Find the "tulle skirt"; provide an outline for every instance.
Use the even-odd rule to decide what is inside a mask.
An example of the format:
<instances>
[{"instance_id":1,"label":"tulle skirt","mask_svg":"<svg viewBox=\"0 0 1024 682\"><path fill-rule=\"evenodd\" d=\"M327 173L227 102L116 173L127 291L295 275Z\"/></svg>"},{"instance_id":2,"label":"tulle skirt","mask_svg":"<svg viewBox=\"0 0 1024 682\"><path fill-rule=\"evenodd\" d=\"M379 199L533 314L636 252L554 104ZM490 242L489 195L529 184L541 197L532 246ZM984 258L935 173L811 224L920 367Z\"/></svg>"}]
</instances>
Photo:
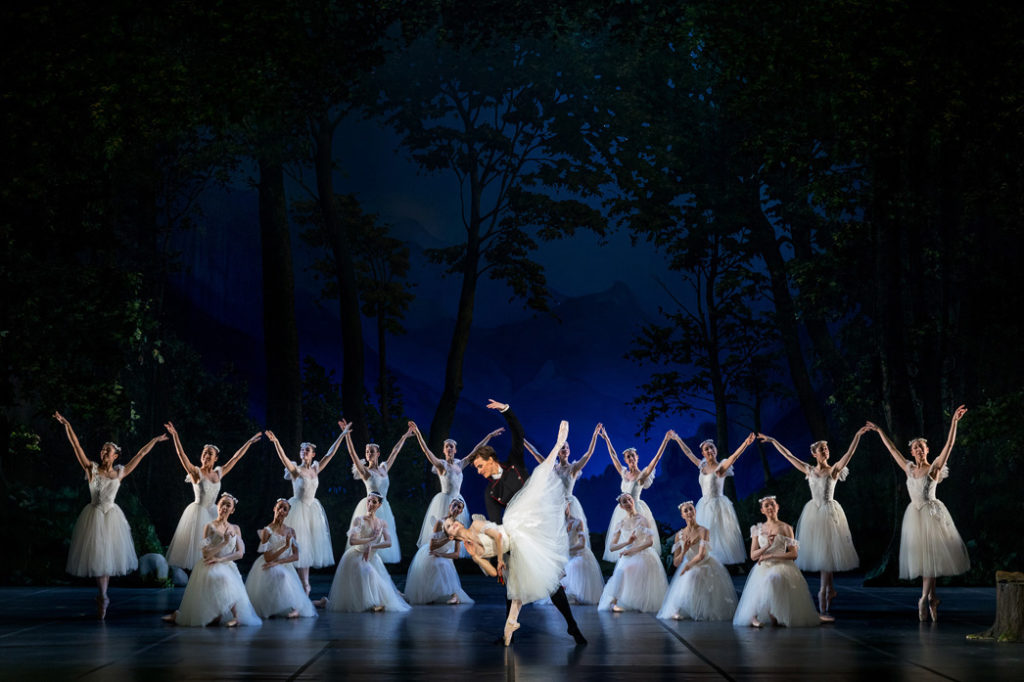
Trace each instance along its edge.
<instances>
[{"instance_id":1,"label":"tulle skirt","mask_svg":"<svg viewBox=\"0 0 1024 682\"><path fill-rule=\"evenodd\" d=\"M565 567L565 574L561 582L570 601L574 600L581 605L597 604L600 599L604 585L603 576L597 560L590 549L586 547L576 556L571 557Z\"/></svg>"},{"instance_id":2,"label":"tulle skirt","mask_svg":"<svg viewBox=\"0 0 1024 682\"><path fill-rule=\"evenodd\" d=\"M723 496L699 498L695 508L697 524L705 527L709 530L710 555L723 564L735 564L744 563L749 556L743 540L735 510L731 500Z\"/></svg>"},{"instance_id":3,"label":"tulle skirt","mask_svg":"<svg viewBox=\"0 0 1024 682\"><path fill-rule=\"evenodd\" d=\"M695 621L731 621L737 606L736 592L728 572L720 562L713 557L708 556L684 574L674 576L657 617L662 619L679 618L691 619Z\"/></svg>"},{"instance_id":4,"label":"tulle skirt","mask_svg":"<svg viewBox=\"0 0 1024 682\"><path fill-rule=\"evenodd\" d=\"M419 547L409 567L405 587L405 595L410 604L426 604L447 602L455 594L463 605L475 603L462 588L460 580L452 560L431 555L428 543Z\"/></svg>"},{"instance_id":5,"label":"tulle skirt","mask_svg":"<svg viewBox=\"0 0 1024 682\"><path fill-rule=\"evenodd\" d=\"M437 521L446 517L450 503L457 496L438 492L432 499L425 513L417 542L417 547L429 544L434 533L434 526ZM464 508L458 519L467 528L471 522L468 510ZM465 556L464 551L459 554Z\"/></svg>"},{"instance_id":6,"label":"tulle skirt","mask_svg":"<svg viewBox=\"0 0 1024 682\"><path fill-rule=\"evenodd\" d=\"M808 586L802 574L791 560L769 560L755 565L748 576L733 618L733 624L737 626L749 626L755 615L760 622L768 624L773 615L780 625L792 627L812 627L820 624L820 619L812 601Z\"/></svg>"},{"instance_id":7,"label":"tulle skirt","mask_svg":"<svg viewBox=\"0 0 1024 682\"><path fill-rule=\"evenodd\" d=\"M826 571L831 572L852 570L858 566L859 559L853 544L848 522L842 506L837 502L832 500L819 505L812 500L805 505L796 526L796 538L800 545L798 557L795 561L797 567L804 571Z\"/></svg>"},{"instance_id":8,"label":"tulle skirt","mask_svg":"<svg viewBox=\"0 0 1024 682\"><path fill-rule=\"evenodd\" d=\"M335 564L330 532L327 518L321 503L315 498L303 503L297 496L288 500L291 508L284 524L294 528L296 536L295 540L299 550L299 559L292 565L296 568L319 568Z\"/></svg>"},{"instance_id":9,"label":"tulle skirt","mask_svg":"<svg viewBox=\"0 0 1024 682\"><path fill-rule=\"evenodd\" d=\"M308 597L294 568L294 563L273 566L265 570L266 561L262 555L254 563L247 576L245 583L246 591L257 614L262 618L269 618L273 616L286 616L294 609L303 617L318 617L315 608Z\"/></svg>"},{"instance_id":10,"label":"tulle skirt","mask_svg":"<svg viewBox=\"0 0 1024 682\"><path fill-rule=\"evenodd\" d=\"M194 501L185 508L180 518L166 554L167 565L180 567L187 570L192 570L196 562L201 560L201 550L203 539L203 532L207 524L216 518L215 507L204 507Z\"/></svg>"},{"instance_id":11,"label":"tulle skirt","mask_svg":"<svg viewBox=\"0 0 1024 682\"><path fill-rule=\"evenodd\" d=\"M383 563L398 563L401 559L401 552L397 535L394 516L389 502L385 498L382 504L377 510L374 516L387 524L391 540L391 546L385 549L377 550L376 554ZM349 523L349 528L355 520L367 514L366 498L364 497L357 505ZM346 553L352 546L346 540ZM300 555L303 550L300 543Z\"/></svg>"},{"instance_id":12,"label":"tulle skirt","mask_svg":"<svg viewBox=\"0 0 1024 682\"><path fill-rule=\"evenodd\" d=\"M363 561L363 549L358 545L345 551L338 564L329 594L328 610L338 612L363 612L382 605L386 611L405 612L411 608L401 596L384 566L379 554L374 552L368 561Z\"/></svg>"},{"instance_id":13,"label":"tulle skirt","mask_svg":"<svg viewBox=\"0 0 1024 682\"><path fill-rule=\"evenodd\" d=\"M129 525L121 509L115 504L104 511L90 503L82 510L74 527L66 568L68 573L82 577L97 577L123 575L137 569L138 563Z\"/></svg>"},{"instance_id":14,"label":"tulle skirt","mask_svg":"<svg viewBox=\"0 0 1024 682\"><path fill-rule=\"evenodd\" d=\"M617 525L626 518L627 513L621 506L617 504L611 518L605 537L605 550L603 556L604 561L614 562L618 561L619 552L613 552L608 549ZM650 551L660 556L661 548L657 530L658 526L648 505L642 500L636 500L635 510L647 520L654 543Z\"/></svg>"},{"instance_id":15,"label":"tulle skirt","mask_svg":"<svg viewBox=\"0 0 1024 682\"><path fill-rule=\"evenodd\" d=\"M611 610L613 602L623 609L648 613L657 612L663 601L668 588L667 579L658 555L648 549L629 556L621 556L617 562L613 574L606 584L600 598L598 606L599 611Z\"/></svg>"},{"instance_id":16,"label":"tulle skirt","mask_svg":"<svg viewBox=\"0 0 1024 682\"><path fill-rule=\"evenodd\" d=\"M966 548L945 505L940 500L930 500L917 509L913 503L907 507L903 520L900 550L900 579L911 579L920 576L931 577L957 575L966 572L971 566Z\"/></svg>"},{"instance_id":17,"label":"tulle skirt","mask_svg":"<svg viewBox=\"0 0 1024 682\"><path fill-rule=\"evenodd\" d=\"M219 617L224 624L236 616L240 625L260 625L262 621L253 607L235 562L226 562L209 565L199 560L194 566L177 613L175 622L179 625L201 627L211 623ZM233 604L237 615L233 615L231 610Z\"/></svg>"},{"instance_id":18,"label":"tulle skirt","mask_svg":"<svg viewBox=\"0 0 1024 682\"><path fill-rule=\"evenodd\" d=\"M525 604L546 598L558 589L560 580L569 558L568 543L564 512L565 504L563 483L553 472L555 458L550 457L535 469L523 488L514 496L507 507L502 520L502 528L509 539L508 575L506 584L508 600L520 599Z\"/></svg>"}]
</instances>

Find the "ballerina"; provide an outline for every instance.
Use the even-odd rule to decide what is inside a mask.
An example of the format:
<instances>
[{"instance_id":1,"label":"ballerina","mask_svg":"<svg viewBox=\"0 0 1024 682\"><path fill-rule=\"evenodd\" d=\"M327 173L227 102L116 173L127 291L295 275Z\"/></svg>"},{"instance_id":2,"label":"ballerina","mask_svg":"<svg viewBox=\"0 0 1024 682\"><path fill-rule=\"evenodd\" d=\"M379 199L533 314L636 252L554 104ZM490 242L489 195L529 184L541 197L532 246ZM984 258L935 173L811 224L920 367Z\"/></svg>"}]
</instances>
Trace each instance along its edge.
<instances>
[{"instance_id":1,"label":"ballerina","mask_svg":"<svg viewBox=\"0 0 1024 682\"><path fill-rule=\"evenodd\" d=\"M946 443L939 455L932 463L928 462L929 449L925 439L917 438L909 442L913 463L904 458L887 435L875 424L868 422L867 427L877 432L896 462L906 474L910 501L903 518L900 549L900 579L922 578L922 595L918 602L919 621L925 621L930 616L932 621L936 621L940 601L936 595L936 577L964 573L971 567L966 547L945 505L936 498L936 486L949 475L947 463L955 441L958 423L966 413L966 407L961 405L954 411Z\"/></svg>"},{"instance_id":2,"label":"ballerina","mask_svg":"<svg viewBox=\"0 0 1024 682\"><path fill-rule=\"evenodd\" d=\"M616 500L623 513L612 534L608 546L618 557L613 574L606 584L599 600L598 611L622 612L629 610L650 613L656 612L662 604L668 588L668 583L658 554L652 551L657 534L643 514L638 513L636 504L630 492L622 492Z\"/></svg>"},{"instance_id":3,"label":"ballerina","mask_svg":"<svg viewBox=\"0 0 1024 682\"><path fill-rule=\"evenodd\" d=\"M565 567L565 574L561 581L568 599L578 605L598 604L604 586L604 582L600 567L590 547L584 520L573 516L573 501L567 501L565 508L566 531L569 543L569 560ZM556 464L556 476L558 468Z\"/></svg>"},{"instance_id":4,"label":"ballerina","mask_svg":"<svg viewBox=\"0 0 1024 682\"><path fill-rule=\"evenodd\" d=\"M348 534L349 544L338 563L328 598L317 604L335 612L393 611L404 612L411 608L402 597L383 564L379 552L391 546L392 538L387 523L376 515L386 502L379 492L370 492L359 506L366 511L353 519Z\"/></svg>"},{"instance_id":5,"label":"ballerina","mask_svg":"<svg viewBox=\"0 0 1024 682\"><path fill-rule=\"evenodd\" d=\"M725 476L734 476L733 465L738 458L754 441L756 434L751 432L731 456L721 462L717 462L717 449L713 441L705 440L699 445L704 460L698 459L678 435L674 438L684 453L699 469L699 482L702 494L696 505L696 523L708 529L710 537L710 554L723 564L736 564L745 562L747 555L735 510L732 501L724 495Z\"/></svg>"},{"instance_id":6,"label":"ballerina","mask_svg":"<svg viewBox=\"0 0 1024 682\"><path fill-rule=\"evenodd\" d=\"M95 577L97 584L97 615L100 620L104 619L109 605L108 590L110 576L125 575L139 566L128 522L115 499L122 480L132 473L157 442L168 440L168 435L162 434L153 438L124 466L114 464L121 451L120 447L111 442L105 443L101 449L98 463L88 459L69 421L56 411L53 416L63 425L77 460L84 471L92 500L82 511L75 522L66 568L68 573L81 577Z\"/></svg>"},{"instance_id":7,"label":"ballerina","mask_svg":"<svg viewBox=\"0 0 1024 682\"><path fill-rule=\"evenodd\" d=\"M220 623L227 627L242 625L260 625L262 621L253 608L235 561L244 556L245 548L239 527L228 520L237 507L238 499L224 491L217 503L217 517L205 527L201 561L196 563L188 581L178 610L162 618L167 622L185 626L199 627Z\"/></svg>"},{"instance_id":8,"label":"ballerina","mask_svg":"<svg viewBox=\"0 0 1024 682\"><path fill-rule=\"evenodd\" d=\"M279 497L274 506L272 522L259 531L260 544L257 550L262 554L254 563L248 574L245 584L246 591L257 614L262 618L281 616L288 618L317 617L315 609L293 565L300 559L300 551L295 530L285 524L292 507L289 501Z\"/></svg>"},{"instance_id":9,"label":"ballerina","mask_svg":"<svg viewBox=\"0 0 1024 682\"><path fill-rule=\"evenodd\" d=\"M810 451L817 464L811 465L800 460L774 438L758 433L760 441L772 444L795 468L805 475L813 498L805 504L796 526L796 538L802 549L795 563L800 570L820 572L820 587L818 595L819 614L829 615L831 602L837 594L834 584L834 572L851 570L859 565L859 559L853 543L848 522L842 507L833 497L837 481L845 481L849 472L847 466L858 446L861 436L870 429L866 425L856 432L847 451L837 463L830 465L828 461L830 454L827 441L818 441L810 445Z\"/></svg>"},{"instance_id":10,"label":"ballerina","mask_svg":"<svg viewBox=\"0 0 1024 682\"><path fill-rule=\"evenodd\" d=\"M181 445L180 437L172 422L167 422L164 426L171 435L177 455L186 473L185 483L192 483L194 499L183 511L166 553L167 564L190 570L201 557L204 526L216 517L215 505L223 479L241 459L252 445L261 439L262 433L257 433L244 443L223 466L215 466L220 450L216 445L204 444L200 457L201 466L197 467L192 464Z\"/></svg>"},{"instance_id":11,"label":"ballerina","mask_svg":"<svg viewBox=\"0 0 1024 682\"><path fill-rule=\"evenodd\" d=\"M468 456L460 459L455 456L457 452L457 442L452 439L446 439L443 444L444 459L438 459L429 448L415 422L409 420L408 425L410 430L416 438L423 453L437 474L441 488L440 492L434 495L425 512L417 542L417 546L428 544L435 533L437 523L446 517L451 503L456 499L462 499L460 494L464 470L470 461L473 453L476 449L485 445L493 438L503 433L504 428L500 428L490 433L473 448ZM461 522L465 525L469 523L469 515L463 499Z\"/></svg>"},{"instance_id":12,"label":"ballerina","mask_svg":"<svg viewBox=\"0 0 1024 682\"><path fill-rule=\"evenodd\" d=\"M628 448L622 452L626 467L621 466L606 430L602 425L599 433L604 439L613 464L621 478L620 490L624 493L629 493L638 513L646 519L652 541L649 550L660 558L660 542L657 532L657 525L648 505L640 499L641 492L650 487L654 479L656 466L663 454L669 439L675 437L675 431L668 430L655 456L643 470L639 470L637 452L635 448ZM616 530L617 526L627 515L621 504L614 509L606 535L606 545L603 557L605 561L614 562L619 558L617 552L611 549L611 544L608 540Z\"/></svg>"},{"instance_id":13,"label":"ballerina","mask_svg":"<svg viewBox=\"0 0 1024 682\"><path fill-rule=\"evenodd\" d=\"M345 434L345 439L353 466L352 470L354 478L363 480L367 493L379 493L381 500L376 516L386 524L392 534L392 541L377 554L384 563L396 563L400 561L401 555L393 512L387 500L387 494L389 486L389 473L399 453L407 439L414 435L411 427L402 436L393 448L386 462L379 464L380 452L379 444L369 443L365 446L365 461L356 455L350 432ZM369 499L368 495L360 501L353 512L350 527L360 518L367 513L366 504ZM346 551L352 546L350 539L346 544Z\"/></svg>"},{"instance_id":14,"label":"ballerina","mask_svg":"<svg viewBox=\"0 0 1024 682\"><path fill-rule=\"evenodd\" d=\"M673 563L678 570L670 585L663 604L657 615L659 619L691 619L695 621L714 621L731 620L737 605L736 591L726 568L709 553L709 530L697 524L695 507L692 501L686 501L679 505L680 513L686 525L676 534L673 548Z\"/></svg>"},{"instance_id":15,"label":"ballerina","mask_svg":"<svg viewBox=\"0 0 1024 682\"><path fill-rule=\"evenodd\" d=\"M316 447L313 443L303 442L300 446L300 465L287 458L279 441L271 430L266 433L285 469L284 478L291 481L294 494L289 501L290 511L285 522L295 530L297 544L302 550L294 566L307 595L310 591L309 575L310 569L334 565L334 556L328 521L322 505L315 497L319 482L319 476L334 457L342 440L350 430L350 424L342 420L338 422L341 432L326 454L319 462L315 461Z\"/></svg>"},{"instance_id":16,"label":"ballerina","mask_svg":"<svg viewBox=\"0 0 1024 682\"><path fill-rule=\"evenodd\" d=\"M559 589L559 581L568 559L568 540L562 516L562 483L553 471L556 455L568 436L568 422L561 421L556 445L541 465L536 467L523 486L506 505L500 524L489 521L481 515L474 515L472 523L468 528L452 517L445 520L443 526L448 538L462 541L471 557L485 574L505 583L509 609L503 633L504 644L508 647L515 631L519 629L518 615L523 605L549 597ZM496 567L488 560L496 558Z\"/></svg>"},{"instance_id":17,"label":"ballerina","mask_svg":"<svg viewBox=\"0 0 1024 682\"><path fill-rule=\"evenodd\" d=\"M748 576L733 618L733 625L761 628L766 621L791 627L809 627L832 621L830 617L819 615L815 610L806 581L794 562L798 555L798 546L792 527L778 518L779 506L774 495L760 498L760 509L767 521L751 527L751 539L750 558L757 563Z\"/></svg>"},{"instance_id":18,"label":"ballerina","mask_svg":"<svg viewBox=\"0 0 1024 682\"><path fill-rule=\"evenodd\" d=\"M583 469L589 461L595 449L598 436L603 429L603 424L597 423L588 448L582 458L573 462L569 462L570 449L567 442L559 451L558 458L554 468L556 474L563 483L565 498L571 505L571 516L577 519L582 526L582 535L589 548L589 528L586 516L579 500L573 493L574 488L581 475ZM524 441L525 446L539 463L543 462L543 457L529 441Z\"/></svg>"},{"instance_id":19,"label":"ballerina","mask_svg":"<svg viewBox=\"0 0 1024 682\"><path fill-rule=\"evenodd\" d=\"M452 560L459 557L459 542L449 539L443 529L444 521L450 518L462 522L465 512L465 503L460 496L450 502L447 515L442 519L435 520L434 531L429 542L419 547L409 567L405 587L405 595L410 604L426 604L443 603L452 605L475 603L464 590Z\"/></svg>"}]
</instances>

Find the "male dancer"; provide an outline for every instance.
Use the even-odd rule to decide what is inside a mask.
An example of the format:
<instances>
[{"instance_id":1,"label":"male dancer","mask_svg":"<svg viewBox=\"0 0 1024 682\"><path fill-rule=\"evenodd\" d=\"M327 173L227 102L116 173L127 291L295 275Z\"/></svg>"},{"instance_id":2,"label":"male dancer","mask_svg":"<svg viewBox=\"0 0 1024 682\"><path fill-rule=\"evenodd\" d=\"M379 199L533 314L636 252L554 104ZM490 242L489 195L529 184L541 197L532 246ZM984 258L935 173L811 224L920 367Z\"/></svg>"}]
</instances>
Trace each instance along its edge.
<instances>
[{"instance_id":1,"label":"male dancer","mask_svg":"<svg viewBox=\"0 0 1024 682\"><path fill-rule=\"evenodd\" d=\"M512 437L512 443L506 463L498 462L495 450L488 445L479 446L470 456L470 460L479 474L489 479L485 495L485 504L488 520L501 524L506 507L513 497L524 485L529 475L524 464L524 431L520 422L507 404L490 399L487 408L499 410L504 416ZM563 587L559 585L558 589L550 596L551 601L563 616L568 626L568 632L574 639L577 645L585 645L587 641L581 632L573 616ZM512 603L506 598L506 618Z\"/></svg>"}]
</instances>

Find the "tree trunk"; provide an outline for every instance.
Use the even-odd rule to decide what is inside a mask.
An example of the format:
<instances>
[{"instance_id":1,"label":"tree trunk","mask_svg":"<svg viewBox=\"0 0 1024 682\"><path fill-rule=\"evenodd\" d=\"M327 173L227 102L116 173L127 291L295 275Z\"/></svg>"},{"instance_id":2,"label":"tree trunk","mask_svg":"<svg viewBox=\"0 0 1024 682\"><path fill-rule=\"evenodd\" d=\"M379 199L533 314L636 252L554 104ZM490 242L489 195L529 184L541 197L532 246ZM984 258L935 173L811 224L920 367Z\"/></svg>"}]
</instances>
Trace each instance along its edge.
<instances>
[{"instance_id":1,"label":"tree trunk","mask_svg":"<svg viewBox=\"0 0 1024 682\"><path fill-rule=\"evenodd\" d=\"M338 287L339 314L342 342L342 408L346 419L353 423L353 438L357 451L370 440L365 407L365 350L362 332L362 321L353 260L348 246L349 240L338 214L334 199L332 150L334 127L325 114L316 124L315 151L314 161L319 205L328 242L332 253Z\"/></svg>"},{"instance_id":2,"label":"tree trunk","mask_svg":"<svg viewBox=\"0 0 1024 682\"><path fill-rule=\"evenodd\" d=\"M294 282L283 167L279 161L260 160L259 201L259 218L262 242L264 329L267 377L267 402L266 421L283 442L296 444L302 439L302 394L298 339L295 315Z\"/></svg>"},{"instance_id":3,"label":"tree trunk","mask_svg":"<svg viewBox=\"0 0 1024 682\"><path fill-rule=\"evenodd\" d=\"M993 626L981 633L966 636L968 640L987 640L994 639L1001 642L1024 642L1024 573L997 571L996 576L996 617Z\"/></svg>"}]
</instances>

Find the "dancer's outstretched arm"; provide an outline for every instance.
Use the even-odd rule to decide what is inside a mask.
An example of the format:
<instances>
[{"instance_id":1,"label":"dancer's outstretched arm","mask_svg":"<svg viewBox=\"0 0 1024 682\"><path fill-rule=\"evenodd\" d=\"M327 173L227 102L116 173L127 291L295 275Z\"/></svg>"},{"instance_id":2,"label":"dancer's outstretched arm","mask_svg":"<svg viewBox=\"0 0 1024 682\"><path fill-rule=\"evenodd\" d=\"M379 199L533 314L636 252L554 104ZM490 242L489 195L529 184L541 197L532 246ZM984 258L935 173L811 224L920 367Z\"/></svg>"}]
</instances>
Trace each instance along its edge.
<instances>
[{"instance_id":1,"label":"dancer's outstretched arm","mask_svg":"<svg viewBox=\"0 0 1024 682\"><path fill-rule=\"evenodd\" d=\"M279 441L273 431L267 430L265 433L268 439L273 445L278 456L283 465L292 477L295 477L299 475L296 465L292 461L287 458Z\"/></svg>"},{"instance_id":2,"label":"dancer's outstretched arm","mask_svg":"<svg viewBox=\"0 0 1024 682\"><path fill-rule=\"evenodd\" d=\"M68 438L70 442L77 460L91 481L91 463L88 459L69 421L58 412L54 412L54 416L64 427Z\"/></svg>"},{"instance_id":3,"label":"dancer's outstretched arm","mask_svg":"<svg viewBox=\"0 0 1024 682\"><path fill-rule=\"evenodd\" d=\"M831 467L831 474L833 478L838 477L844 468L847 466L858 446L861 436L871 429L866 425L860 428L855 434L846 453L840 459L836 464Z\"/></svg>"},{"instance_id":4,"label":"dancer's outstretched arm","mask_svg":"<svg viewBox=\"0 0 1024 682\"><path fill-rule=\"evenodd\" d=\"M763 442L772 444L778 452L795 468L806 476L812 466L801 460L794 455L784 446L774 438L765 434L757 434L758 438Z\"/></svg>"},{"instance_id":5,"label":"dancer's outstretched arm","mask_svg":"<svg viewBox=\"0 0 1024 682\"><path fill-rule=\"evenodd\" d=\"M580 459L572 464L572 474L575 475L579 474L589 461L592 456L596 446L596 442L600 432L603 428L603 424L598 423L595 428L588 449Z\"/></svg>"},{"instance_id":6,"label":"dancer's outstretched arm","mask_svg":"<svg viewBox=\"0 0 1024 682\"><path fill-rule=\"evenodd\" d=\"M439 475L444 475L444 463L432 453L415 422L409 420L408 427L416 438L422 452Z\"/></svg>"},{"instance_id":7,"label":"dancer's outstretched arm","mask_svg":"<svg viewBox=\"0 0 1024 682\"><path fill-rule=\"evenodd\" d=\"M251 446L262 438L262 432L257 432L245 442L221 468L221 475L222 477L228 474L246 453Z\"/></svg>"},{"instance_id":8,"label":"dancer's outstretched arm","mask_svg":"<svg viewBox=\"0 0 1024 682\"><path fill-rule=\"evenodd\" d=\"M666 432L656 454L649 463L642 471L637 480L642 483L648 479L653 473L658 463L663 455L669 441L676 435L674 431L670 430Z\"/></svg>"},{"instance_id":9,"label":"dancer's outstretched arm","mask_svg":"<svg viewBox=\"0 0 1024 682\"><path fill-rule=\"evenodd\" d=\"M335 456L339 448L347 433L350 429L350 425L345 420L339 420L338 424L341 429L340 434L330 447L327 453L320 461L318 468L321 473Z\"/></svg>"},{"instance_id":10,"label":"dancer's outstretched arm","mask_svg":"<svg viewBox=\"0 0 1024 682\"><path fill-rule=\"evenodd\" d=\"M869 421L865 424L869 429L877 432L881 439L883 444L890 453L900 468L906 473L908 468L909 461L901 454L892 441L877 425Z\"/></svg>"},{"instance_id":11,"label":"dancer's outstretched arm","mask_svg":"<svg viewBox=\"0 0 1024 682\"><path fill-rule=\"evenodd\" d=\"M606 430L603 426L600 431L600 435L604 438L613 466L621 477L623 473L623 468L617 456L617 454L611 443Z\"/></svg>"},{"instance_id":12,"label":"dancer's outstretched arm","mask_svg":"<svg viewBox=\"0 0 1024 682\"><path fill-rule=\"evenodd\" d=\"M527 451L531 453L537 462L539 464L543 462L544 458L532 444L528 440L524 439L524 445Z\"/></svg>"},{"instance_id":13,"label":"dancer's outstretched arm","mask_svg":"<svg viewBox=\"0 0 1024 682\"><path fill-rule=\"evenodd\" d=\"M182 446L179 435L172 422L169 421L163 425L167 431L171 436L173 440L174 449L184 469L194 483L198 483L200 478L199 467L193 465L187 456Z\"/></svg>"},{"instance_id":14,"label":"dancer's outstretched arm","mask_svg":"<svg viewBox=\"0 0 1024 682\"><path fill-rule=\"evenodd\" d=\"M683 452L693 464L699 468L701 467L703 463L701 459L697 457L682 439L678 435L673 432L674 439L677 443Z\"/></svg>"},{"instance_id":15,"label":"dancer's outstretched arm","mask_svg":"<svg viewBox=\"0 0 1024 682\"><path fill-rule=\"evenodd\" d=\"M953 446L955 442L958 424L967 411L965 406L961 405L954 411L946 443L939 455L934 461L931 468L931 473L934 478L947 463Z\"/></svg>"},{"instance_id":16,"label":"dancer's outstretched arm","mask_svg":"<svg viewBox=\"0 0 1024 682\"><path fill-rule=\"evenodd\" d=\"M730 468L738 458L754 441L757 434L751 433L730 456L720 464L716 473L720 476L725 476Z\"/></svg>"},{"instance_id":17,"label":"dancer's outstretched arm","mask_svg":"<svg viewBox=\"0 0 1024 682\"><path fill-rule=\"evenodd\" d=\"M145 456L152 450L156 443L169 440L167 433L156 436L152 439L138 451L138 453L126 464L122 470L120 478L123 479L132 473Z\"/></svg>"},{"instance_id":18,"label":"dancer's outstretched arm","mask_svg":"<svg viewBox=\"0 0 1024 682\"><path fill-rule=\"evenodd\" d=\"M394 446L386 462L386 469L389 473L400 451L408 439L414 435L412 428L409 428L401 437L397 443Z\"/></svg>"},{"instance_id":19,"label":"dancer's outstretched arm","mask_svg":"<svg viewBox=\"0 0 1024 682\"><path fill-rule=\"evenodd\" d=\"M483 439L472 448L467 456L461 458L460 463L463 469L469 464L471 459L478 448L488 444L491 439L505 432L505 427L501 427L486 435Z\"/></svg>"},{"instance_id":20,"label":"dancer's outstretched arm","mask_svg":"<svg viewBox=\"0 0 1024 682\"><path fill-rule=\"evenodd\" d=\"M351 431L348 431L345 435L345 442L352 462L358 474L363 481L367 480L370 476L369 472L366 467L356 453L353 442L352 443Z\"/></svg>"}]
</instances>

